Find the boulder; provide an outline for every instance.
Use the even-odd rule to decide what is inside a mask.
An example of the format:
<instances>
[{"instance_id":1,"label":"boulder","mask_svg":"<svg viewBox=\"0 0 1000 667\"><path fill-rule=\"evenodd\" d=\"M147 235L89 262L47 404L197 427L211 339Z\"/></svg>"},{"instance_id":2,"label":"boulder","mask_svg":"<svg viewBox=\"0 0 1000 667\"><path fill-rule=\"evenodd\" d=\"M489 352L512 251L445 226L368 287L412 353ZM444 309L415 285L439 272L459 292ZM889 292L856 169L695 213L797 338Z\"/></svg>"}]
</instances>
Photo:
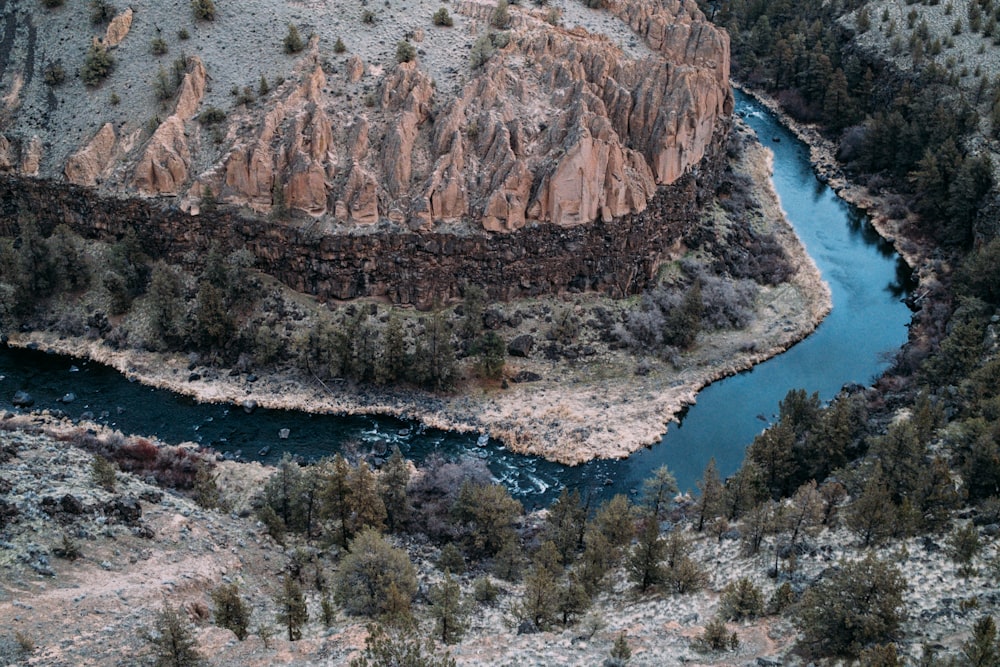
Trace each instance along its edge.
<instances>
[{"instance_id":1,"label":"boulder","mask_svg":"<svg viewBox=\"0 0 1000 667\"><path fill-rule=\"evenodd\" d=\"M508 354L515 357L520 357L524 358L529 356L534 346L535 342L534 337L529 334L523 334L514 338L508 345Z\"/></svg>"},{"instance_id":2,"label":"boulder","mask_svg":"<svg viewBox=\"0 0 1000 667\"><path fill-rule=\"evenodd\" d=\"M540 381L542 378L539 374L525 370L521 370L511 378L511 381L517 383L527 383Z\"/></svg>"},{"instance_id":3,"label":"boulder","mask_svg":"<svg viewBox=\"0 0 1000 667\"><path fill-rule=\"evenodd\" d=\"M33 397L27 392L22 390L17 390L11 400L12 405L16 407L27 408L31 407L35 402Z\"/></svg>"}]
</instances>

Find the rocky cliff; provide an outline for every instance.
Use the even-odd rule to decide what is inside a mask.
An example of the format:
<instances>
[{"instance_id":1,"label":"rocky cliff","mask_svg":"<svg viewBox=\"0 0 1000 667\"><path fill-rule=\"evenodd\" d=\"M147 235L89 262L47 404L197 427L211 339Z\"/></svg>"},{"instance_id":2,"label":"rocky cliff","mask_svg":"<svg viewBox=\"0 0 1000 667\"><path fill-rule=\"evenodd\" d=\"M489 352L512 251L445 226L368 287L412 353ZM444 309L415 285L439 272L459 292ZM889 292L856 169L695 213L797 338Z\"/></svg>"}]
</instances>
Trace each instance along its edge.
<instances>
[{"instance_id":1,"label":"rocky cliff","mask_svg":"<svg viewBox=\"0 0 1000 667\"><path fill-rule=\"evenodd\" d=\"M97 190L89 210L121 211L155 223L147 234L167 248L186 246L186 240L222 235L252 245L262 262L309 292L341 298L376 293L416 303L448 289L392 284L407 275L484 280L496 295L594 287L624 294L638 289L692 218L693 177L710 178L732 107L727 36L706 21L692 0L612 0L600 11L567 2L540 9L513 5L503 20L492 2L467 0L454 6L456 27L431 27L428 15L400 35L416 48L414 61L397 63L372 54L373 39L342 54L324 42L320 27L301 56L285 60L289 73L270 85L262 72L259 86L232 85L237 100L220 98L233 69L220 67L214 41L198 40L199 55L180 55L168 73L161 64L152 78L161 103L143 124L136 117L150 101L136 98L130 82L102 106L93 90L84 91L92 114L67 114L77 80L45 90L47 113L41 120L27 118L39 95L38 69L56 62L38 53L48 31L59 32L58 15L11 1L0 36L0 65L10 89L0 130L0 169L12 176L38 175L48 179L24 192L46 191L63 217L98 234L101 221L80 219L81 206L57 193L60 181ZM117 16L92 42L116 55L119 69L137 67L121 58L135 41L143 38L166 9L139 3ZM426 245L451 248L463 262L424 267L416 259ZM302 227L320 250L313 253L294 240L299 256L259 238L299 239ZM217 19L243 30L256 12ZM368 270L388 256L413 268ZM30 51L27 66L18 71L13 52ZM412 25L394 12L376 20ZM249 68L257 52L235 55ZM176 92L160 95L172 74ZM566 260L581 248L595 255ZM117 100L134 103L123 113ZM478 54L470 68L468 49Z\"/></svg>"}]
</instances>

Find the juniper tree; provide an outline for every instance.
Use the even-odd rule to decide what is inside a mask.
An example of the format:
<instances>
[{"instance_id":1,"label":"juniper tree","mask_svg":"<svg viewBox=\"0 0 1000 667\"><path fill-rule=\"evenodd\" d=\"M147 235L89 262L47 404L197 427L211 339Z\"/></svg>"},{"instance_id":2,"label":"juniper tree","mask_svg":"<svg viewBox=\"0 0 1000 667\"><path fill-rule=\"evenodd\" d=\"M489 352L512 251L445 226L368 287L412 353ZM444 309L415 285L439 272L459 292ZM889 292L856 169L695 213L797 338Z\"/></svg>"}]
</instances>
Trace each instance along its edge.
<instances>
[{"instance_id":1,"label":"juniper tree","mask_svg":"<svg viewBox=\"0 0 1000 667\"><path fill-rule=\"evenodd\" d=\"M641 593L647 592L650 588L661 585L667 581L667 569L663 562L667 555L667 542L660 536L658 523L650 517L643 521L639 533L638 541L627 560L626 567L630 577Z\"/></svg>"},{"instance_id":2,"label":"juniper tree","mask_svg":"<svg viewBox=\"0 0 1000 667\"><path fill-rule=\"evenodd\" d=\"M348 613L357 615L380 616L390 611L390 607L399 605L401 599L407 607L418 589L415 570L406 552L389 544L383 537L373 530L365 528L349 543L349 552L342 561L338 578L335 585L335 597ZM398 599L390 600L390 588L395 588Z\"/></svg>"},{"instance_id":3,"label":"juniper tree","mask_svg":"<svg viewBox=\"0 0 1000 667\"><path fill-rule=\"evenodd\" d=\"M1000 664L1000 645L998 641L996 624L991 616L985 615L975 622L971 638L962 645L962 651L972 667L995 667Z\"/></svg>"},{"instance_id":4,"label":"juniper tree","mask_svg":"<svg viewBox=\"0 0 1000 667\"><path fill-rule=\"evenodd\" d=\"M485 484L467 483L462 486L453 510L453 517L468 528L465 541L471 553L475 555L491 556L499 552L502 547L516 538L513 525L523 512L522 504L511 497L507 488L499 484Z\"/></svg>"},{"instance_id":5,"label":"juniper tree","mask_svg":"<svg viewBox=\"0 0 1000 667\"><path fill-rule=\"evenodd\" d=\"M860 494L849 506L846 518L847 526L861 538L862 546L878 545L889 537L897 528L895 524L898 516L898 511L892 500L892 495L884 477L880 463L876 462Z\"/></svg>"},{"instance_id":6,"label":"juniper tree","mask_svg":"<svg viewBox=\"0 0 1000 667\"><path fill-rule=\"evenodd\" d=\"M410 477L410 469L398 446L394 446L393 451L387 462L382 468L378 477L378 492L386 512L386 524L389 532L396 532L401 529L409 517L410 507L407 495L407 487Z\"/></svg>"},{"instance_id":7,"label":"juniper tree","mask_svg":"<svg viewBox=\"0 0 1000 667\"><path fill-rule=\"evenodd\" d=\"M602 503L594 517L593 526L603 534L612 549L619 551L630 543L635 534L635 510L624 495L617 494L610 500Z\"/></svg>"},{"instance_id":8,"label":"juniper tree","mask_svg":"<svg viewBox=\"0 0 1000 667\"><path fill-rule=\"evenodd\" d=\"M283 42L284 50L286 54L295 54L301 52L305 45L305 43L300 34L296 25L291 23L288 26L288 30Z\"/></svg>"},{"instance_id":9,"label":"juniper tree","mask_svg":"<svg viewBox=\"0 0 1000 667\"><path fill-rule=\"evenodd\" d=\"M722 593L721 599L720 612L725 618L737 621L754 619L764 613L764 601L762 591L745 576L735 581L728 583Z\"/></svg>"},{"instance_id":10,"label":"juniper tree","mask_svg":"<svg viewBox=\"0 0 1000 667\"><path fill-rule=\"evenodd\" d=\"M583 544L583 537L586 525L586 510L581 503L579 491L564 488L555 502L549 507L544 530L546 538L554 543L560 554L564 565L569 564L577 551Z\"/></svg>"},{"instance_id":11,"label":"juniper tree","mask_svg":"<svg viewBox=\"0 0 1000 667\"><path fill-rule=\"evenodd\" d=\"M857 656L864 647L892 639L906 615L903 596L906 589L906 580L896 566L882 562L870 552L860 561L841 561L836 569L806 591L800 605L800 613L796 621L804 635L804 642L811 652L818 656Z\"/></svg>"},{"instance_id":12,"label":"juniper tree","mask_svg":"<svg viewBox=\"0 0 1000 667\"><path fill-rule=\"evenodd\" d=\"M431 604L431 615L435 620L435 632L440 641L446 644L456 643L464 633L467 627L466 612L462 599L459 583L452 576L450 572L446 572L444 580L439 584L431 587L428 593Z\"/></svg>"},{"instance_id":13,"label":"juniper tree","mask_svg":"<svg viewBox=\"0 0 1000 667\"><path fill-rule=\"evenodd\" d=\"M152 643L154 654L154 666L159 667L193 667L205 664L205 660L197 648L197 643L188 625L177 610L167 603L157 615L154 627L154 633L147 634L147 639Z\"/></svg>"},{"instance_id":14,"label":"juniper tree","mask_svg":"<svg viewBox=\"0 0 1000 667\"><path fill-rule=\"evenodd\" d=\"M652 476L644 481L642 501L644 509L648 511L654 521L661 521L666 518L673 496L677 494L678 490L676 479L667 466L663 465L655 470Z\"/></svg>"},{"instance_id":15,"label":"juniper tree","mask_svg":"<svg viewBox=\"0 0 1000 667\"><path fill-rule=\"evenodd\" d=\"M275 602L278 608L276 619L280 624L286 628L289 641L296 641L302 638L302 628L309 620L305 597L298 583L291 574L285 574L282 588L275 597Z\"/></svg>"},{"instance_id":16,"label":"juniper tree","mask_svg":"<svg viewBox=\"0 0 1000 667\"><path fill-rule=\"evenodd\" d=\"M238 588L235 583L221 585L212 591L211 596L215 606L214 613L214 618L216 625L231 630L240 641L244 640L248 634L248 629L251 612L250 608L240 596Z\"/></svg>"},{"instance_id":17,"label":"juniper tree","mask_svg":"<svg viewBox=\"0 0 1000 667\"><path fill-rule=\"evenodd\" d=\"M714 456L709 461L698 484L699 494L695 507L697 514L696 532L701 532L704 528L706 521L719 515L723 508L724 500L724 488L718 473Z\"/></svg>"}]
</instances>

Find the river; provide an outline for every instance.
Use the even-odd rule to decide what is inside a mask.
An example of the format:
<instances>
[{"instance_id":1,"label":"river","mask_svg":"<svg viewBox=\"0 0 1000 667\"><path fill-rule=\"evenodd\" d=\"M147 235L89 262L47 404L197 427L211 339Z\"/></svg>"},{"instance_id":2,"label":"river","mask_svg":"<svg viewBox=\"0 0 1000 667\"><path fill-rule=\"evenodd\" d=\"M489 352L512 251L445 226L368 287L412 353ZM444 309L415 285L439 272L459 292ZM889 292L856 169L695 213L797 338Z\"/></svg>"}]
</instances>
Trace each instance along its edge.
<instances>
[{"instance_id":1,"label":"river","mask_svg":"<svg viewBox=\"0 0 1000 667\"><path fill-rule=\"evenodd\" d=\"M905 342L911 313L902 301L910 288L908 268L859 211L844 202L814 176L807 149L763 107L737 91L736 110L774 152L774 183L786 214L832 289L833 311L812 335L786 352L747 371L710 385L657 445L617 461L597 461L572 468L508 452L499 443L483 438L425 428L420 424L381 417L320 415L259 409L250 416L237 406L196 404L192 399L133 383L111 369L95 363L29 350L0 350L0 408L11 409L10 400L18 389L32 393L36 408L60 409L75 419L88 412L96 420L130 433L154 435L168 442L195 441L222 451L273 462L286 451L309 459L331 454L353 440L365 448L398 445L406 456L419 462L436 451L450 458L466 453L485 459L495 476L530 508L547 502L565 486L595 490L601 494L634 493L653 469L665 464L673 471L682 490L691 490L712 456L724 476L736 471L751 440L776 416L779 402L791 388L802 388L828 401L847 383L868 384L887 368L889 356ZM68 391L77 394L72 404L58 402ZM279 430L288 428L288 439L278 439ZM270 449L263 458L257 454L266 447Z\"/></svg>"}]
</instances>

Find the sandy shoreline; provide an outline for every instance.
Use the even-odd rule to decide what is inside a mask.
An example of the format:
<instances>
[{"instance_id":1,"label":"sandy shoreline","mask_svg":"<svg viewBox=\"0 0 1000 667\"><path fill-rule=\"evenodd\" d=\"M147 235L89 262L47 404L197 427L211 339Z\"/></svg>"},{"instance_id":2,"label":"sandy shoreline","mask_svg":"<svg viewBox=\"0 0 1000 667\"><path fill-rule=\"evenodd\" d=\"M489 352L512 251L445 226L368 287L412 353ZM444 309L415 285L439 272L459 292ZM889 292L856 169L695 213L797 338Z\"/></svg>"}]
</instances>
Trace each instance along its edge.
<instances>
[{"instance_id":1,"label":"sandy shoreline","mask_svg":"<svg viewBox=\"0 0 1000 667\"><path fill-rule=\"evenodd\" d=\"M646 375L634 372L639 358L625 351L609 351L595 360L555 364L533 359L508 358L507 376L527 369L543 378L535 383L511 383L505 388L470 383L451 395L437 395L417 390L387 390L319 382L294 371L270 372L251 384L245 375L230 375L227 369L195 368L201 378L191 382L188 357L135 350L113 350L99 341L61 337L53 333L13 334L10 343L16 347L36 343L41 348L101 362L144 384L188 395L201 402L239 404L250 399L262 407L334 414L377 414L417 420L431 427L462 432L484 432L504 443L512 452L537 455L570 466L596 458L622 458L661 439L670 421L684 408L694 403L698 392L708 384L747 369L782 352L810 334L831 309L830 291L785 217L771 184L772 152L756 144L750 144L742 166L757 183L756 194L763 213L761 222L783 246L797 272L787 284L761 289L754 320L746 329L700 334L694 350L683 355L682 369L676 370L666 363L655 363Z\"/></svg>"}]
</instances>

